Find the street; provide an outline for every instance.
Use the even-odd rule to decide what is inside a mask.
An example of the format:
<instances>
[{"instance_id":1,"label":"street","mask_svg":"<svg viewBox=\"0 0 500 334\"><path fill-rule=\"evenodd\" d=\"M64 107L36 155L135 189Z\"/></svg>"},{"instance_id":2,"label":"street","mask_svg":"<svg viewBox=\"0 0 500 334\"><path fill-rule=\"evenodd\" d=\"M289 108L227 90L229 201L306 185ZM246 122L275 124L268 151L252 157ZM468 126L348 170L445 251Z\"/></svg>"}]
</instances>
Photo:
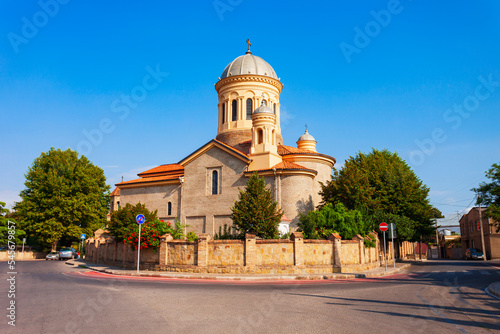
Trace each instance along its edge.
<instances>
[{"instance_id":1,"label":"street","mask_svg":"<svg viewBox=\"0 0 500 334\"><path fill-rule=\"evenodd\" d=\"M500 281L500 263L435 260L415 264L408 270L388 277L326 281L261 282L190 280L151 278L117 277L67 265L59 261L29 261L16 263L15 299L7 298L10 289L7 262L0 263L2 309L4 313L0 327L2 333L248 333L485 333L500 332L500 301L482 291L492 282ZM15 327L8 324L9 300L15 300Z\"/></svg>"}]
</instances>

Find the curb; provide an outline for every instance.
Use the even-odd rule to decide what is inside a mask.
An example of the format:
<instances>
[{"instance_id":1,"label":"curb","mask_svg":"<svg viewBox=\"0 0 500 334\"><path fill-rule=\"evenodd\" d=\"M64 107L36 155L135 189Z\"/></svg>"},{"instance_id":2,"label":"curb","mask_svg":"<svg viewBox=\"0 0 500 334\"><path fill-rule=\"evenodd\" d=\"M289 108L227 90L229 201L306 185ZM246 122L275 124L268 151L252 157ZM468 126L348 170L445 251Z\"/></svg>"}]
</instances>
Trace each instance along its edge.
<instances>
[{"instance_id":1,"label":"curb","mask_svg":"<svg viewBox=\"0 0 500 334\"><path fill-rule=\"evenodd\" d=\"M411 266L411 263L405 264L397 269L386 272L372 273L341 273L335 274L331 273L319 274L312 274L282 275L242 276L211 274L203 274L195 275L187 273L157 272L141 272L125 271L120 269L116 270L105 267L97 267L82 261L75 262L71 260L66 262L66 264L76 266L83 266L94 271L115 275L134 277L155 277L179 279L219 280L222 281L272 281L281 280L285 281L302 280L324 280L366 278L380 277L392 275L406 269Z\"/></svg>"},{"instance_id":2,"label":"curb","mask_svg":"<svg viewBox=\"0 0 500 334\"><path fill-rule=\"evenodd\" d=\"M489 295L494 297L498 299L500 299L500 282L494 282L496 283L491 283L485 290Z\"/></svg>"}]
</instances>

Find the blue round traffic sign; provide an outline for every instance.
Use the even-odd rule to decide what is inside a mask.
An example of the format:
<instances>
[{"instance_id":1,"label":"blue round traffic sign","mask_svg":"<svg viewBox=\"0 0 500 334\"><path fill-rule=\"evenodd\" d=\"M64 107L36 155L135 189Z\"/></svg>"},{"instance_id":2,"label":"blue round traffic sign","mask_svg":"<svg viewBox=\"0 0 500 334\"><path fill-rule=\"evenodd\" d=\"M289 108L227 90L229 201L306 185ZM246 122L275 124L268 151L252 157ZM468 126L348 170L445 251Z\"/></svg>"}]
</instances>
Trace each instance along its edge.
<instances>
[{"instance_id":1,"label":"blue round traffic sign","mask_svg":"<svg viewBox=\"0 0 500 334\"><path fill-rule=\"evenodd\" d=\"M138 224L143 224L145 221L145 216L143 214L139 214L136 216L136 220Z\"/></svg>"}]
</instances>

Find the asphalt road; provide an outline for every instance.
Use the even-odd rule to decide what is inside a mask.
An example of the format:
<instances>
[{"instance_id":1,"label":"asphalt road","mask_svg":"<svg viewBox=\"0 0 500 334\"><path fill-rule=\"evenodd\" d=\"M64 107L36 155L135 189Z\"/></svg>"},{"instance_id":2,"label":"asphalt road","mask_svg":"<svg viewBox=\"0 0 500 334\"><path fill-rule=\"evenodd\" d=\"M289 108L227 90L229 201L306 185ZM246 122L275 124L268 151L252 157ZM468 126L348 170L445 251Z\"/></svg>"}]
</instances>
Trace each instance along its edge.
<instances>
[{"instance_id":1,"label":"asphalt road","mask_svg":"<svg viewBox=\"0 0 500 334\"><path fill-rule=\"evenodd\" d=\"M155 278L130 278L116 277L66 265L58 261L16 262L15 274L11 274L6 262L0 263L0 297L2 314L0 326L0 333L259 333L475 333L500 333L500 301L484 293L483 289L491 283L500 280L500 262L496 267L480 262L450 261L429 261L413 266L406 272L384 278L328 281L264 283L205 281L189 281ZM8 324L9 307L11 300L15 301L15 327ZM15 297L9 297L13 281L7 280L15 276Z\"/></svg>"}]
</instances>

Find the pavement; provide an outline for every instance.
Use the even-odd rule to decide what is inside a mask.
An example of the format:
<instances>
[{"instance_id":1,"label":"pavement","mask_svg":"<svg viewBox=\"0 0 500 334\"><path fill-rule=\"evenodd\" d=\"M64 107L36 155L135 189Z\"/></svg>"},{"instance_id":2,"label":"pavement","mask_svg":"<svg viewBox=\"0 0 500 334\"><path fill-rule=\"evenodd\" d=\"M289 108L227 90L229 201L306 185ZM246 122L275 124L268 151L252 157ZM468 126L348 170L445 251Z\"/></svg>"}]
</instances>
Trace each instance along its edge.
<instances>
[{"instance_id":1,"label":"pavement","mask_svg":"<svg viewBox=\"0 0 500 334\"><path fill-rule=\"evenodd\" d=\"M244 280L248 281L277 280L320 280L365 278L378 277L392 275L410 267L412 262L396 263L396 268L389 264L386 272L384 267L378 267L370 270L352 273L332 273L310 274L228 274L206 273L194 273L170 272L141 270L138 274L137 270L133 270L114 267L102 264L97 264L88 262L83 259L76 259L74 260L68 260L65 264L84 267L96 271L110 274L126 276L157 277L183 279L197 279L220 280Z\"/></svg>"}]
</instances>

